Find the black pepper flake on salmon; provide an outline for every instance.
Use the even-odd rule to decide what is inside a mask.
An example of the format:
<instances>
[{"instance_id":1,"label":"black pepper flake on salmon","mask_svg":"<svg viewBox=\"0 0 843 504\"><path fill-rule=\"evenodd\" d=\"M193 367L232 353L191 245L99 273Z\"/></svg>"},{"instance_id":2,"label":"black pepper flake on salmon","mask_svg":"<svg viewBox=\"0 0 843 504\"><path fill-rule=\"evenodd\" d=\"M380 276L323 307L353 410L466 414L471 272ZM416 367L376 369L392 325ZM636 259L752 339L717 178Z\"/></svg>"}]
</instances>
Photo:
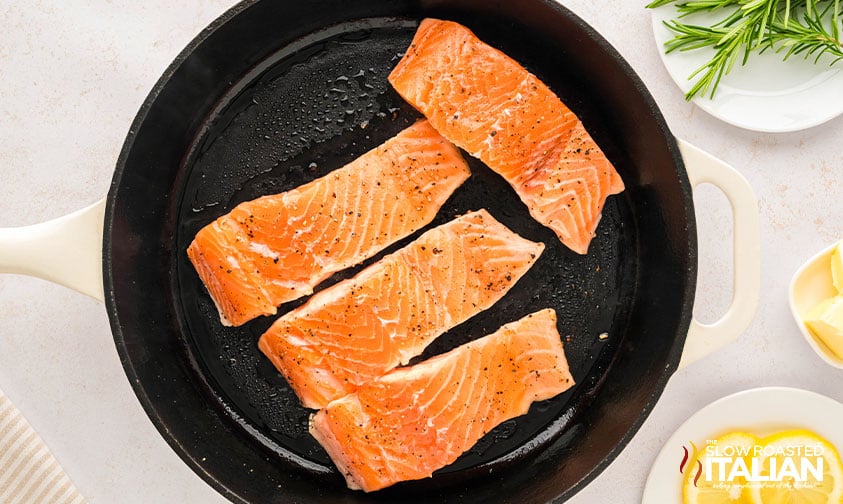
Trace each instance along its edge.
<instances>
[{"instance_id":1,"label":"black pepper flake on salmon","mask_svg":"<svg viewBox=\"0 0 843 504\"><path fill-rule=\"evenodd\" d=\"M470 175L468 167L457 148L441 137L426 121L422 120L407 128L385 143L326 175L284 193L266 196L240 204L199 231L186 252L220 312L221 321L227 325L240 325L258 316L276 313L278 305L312 293L315 286L336 272L354 266L427 225L450 196ZM370 183L377 180L377 190Z\"/></svg>"},{"instance_id":2,"label":"black pepper flake on salmon","mask_svg":"<svg viewBox=\"0 0 843 504\"><path fill-rule=\"evenodd\" d=\"M342 281L315 294L303 305L281 316L260 338L259 347L283 375L306 407L320 408L399 365L406 364L441 334L493 305L528 271L544 248L543 244L525 240L497 221L484 210L466 214L424 233L411 243L362 270L355 277ZM293 364L281 357L289 354L302 355L301 362Z\"/></svg>"},{"instance_id":3,"label":"black pepper flake on salmon","mask_svg":"<svg viewBox=\"0 0 843 504\"><path fill-rule=\"evenodd\" d=\"M496 426L526 413L533 402L549 399L565 391L573 385L553 310L545 309L503 326L494 333L412 366L396 369L358 388L355 392L331 402L312 417L309 430L325 449L351 488L372 492L399 482L429 477L435 471L453 462ZM511 364L499 370L493 366L502 361Z\"/></svg>"}]
</instances>

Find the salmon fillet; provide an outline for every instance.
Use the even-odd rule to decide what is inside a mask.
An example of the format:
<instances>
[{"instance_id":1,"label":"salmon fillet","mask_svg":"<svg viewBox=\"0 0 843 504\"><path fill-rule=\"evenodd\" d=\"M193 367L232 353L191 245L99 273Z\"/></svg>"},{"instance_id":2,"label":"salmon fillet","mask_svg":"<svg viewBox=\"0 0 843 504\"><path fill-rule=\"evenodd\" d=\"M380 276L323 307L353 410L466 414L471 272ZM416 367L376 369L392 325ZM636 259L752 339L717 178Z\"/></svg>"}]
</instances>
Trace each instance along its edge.
<instances>
[{"instance_id":1,"label":"salmon fillet","mask_svg":"<svg viewBox=\"0 0 843 504\"><path fill-rule=\"evenodd\" d=\"M623 191L624 185L618 173L577 117L545 84L508 56L478 39L468 28L454 22L426 18L421 23L409 48L389 76L389 81L399 94L427 117L430 122L443 136L482 161L509 182L536 220L555 231L562 243L577 253L585 254L594 235L607 197Z\"/></svg>"},{"instance_id":2,"label":"salmon fillet","mask_svg":"<svg viewBox=\"0 0 843 504\"><path fill-rule=\"evenodd\" d=\"M533 402L551 398L573 386L574 380L569 371L560 336L556 327L556 313L551 309L545 309L503 326L496 332L413 366L394 370L360 388L354 393L334 401L311 417L310 431L325 449L344 476L350 488L372 492L402 481L420 479L453 462L492 429L503 421L525 414Z\"/></svg>"},{"instance_id":3,"label":"salmon fillet","mask_svg":"<svg viewBox=\"0 0 843 504\"><path fill-rule=\"evenodd\" d=\"M419 121L383 144L333 172L287 192L263 197L243 203L199 231L186 252L217 306L223 324L238 326L258 316L275 314L278 305L312 293L315 286L334 273L359 263L428 224L451 195L471 174L458 149L442 137L425 121Z\"/></svg>"},{"instance_id":4,"label":"salmon fillet","mask_svg":"<svg viewBox=\"0 0 843 504\"><path fill-rule=\"evenodd\" d=\"M399 365L407 363L439 335L492 305L503 296L532 265L545 246L520 237L498 222L485 209L467 214L426 232L413 242L365 269L352 278L320 291L300 307L280 317L259 339L259 347L283 375L306 407L319 409Z\"/></svg>"}]
</instances>

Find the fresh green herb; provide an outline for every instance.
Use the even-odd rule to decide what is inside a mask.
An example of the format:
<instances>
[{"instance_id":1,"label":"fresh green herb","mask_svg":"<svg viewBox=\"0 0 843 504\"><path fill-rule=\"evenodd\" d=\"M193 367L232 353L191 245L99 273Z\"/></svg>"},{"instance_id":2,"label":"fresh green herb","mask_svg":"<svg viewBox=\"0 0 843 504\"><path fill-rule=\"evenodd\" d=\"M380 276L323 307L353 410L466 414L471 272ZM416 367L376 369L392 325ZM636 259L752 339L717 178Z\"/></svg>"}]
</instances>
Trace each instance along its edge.
<instances>
[{"instance_id":1,"label":"fresh green herb","mask_svg":"<svg viewBox=\"0 0 843 504\"><path fill-rule=\"evenodd\" d=\"M738 60L745 65L752 52L760 53L769 50L782 54L785 60L794 55L812 58L816 64L824 54L830 55L832 65L843 59L843 44L840 37L843 2L835 0L656 0L648 4L649 9L675 3L680 18L665 21L665 25L676 35L665 44L666 53L706 48L712 48L714 53L711 59L692 73L688 80L698 78L686 95L687 100L708 93L712 98L721 79L731 71ZM708 27L680 22L682 17L701 12L722 14L722 18Z\"/></svg>"}]
</instances>

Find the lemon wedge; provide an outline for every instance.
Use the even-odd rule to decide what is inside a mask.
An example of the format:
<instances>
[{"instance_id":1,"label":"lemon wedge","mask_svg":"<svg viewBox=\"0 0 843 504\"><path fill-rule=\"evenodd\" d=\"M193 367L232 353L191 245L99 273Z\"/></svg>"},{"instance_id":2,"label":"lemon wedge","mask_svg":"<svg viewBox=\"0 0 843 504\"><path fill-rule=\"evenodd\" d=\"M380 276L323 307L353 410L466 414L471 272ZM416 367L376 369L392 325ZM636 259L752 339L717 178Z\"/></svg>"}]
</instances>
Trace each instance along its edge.
<instances>
[{"instance_id":1,"label":"lemon wedge","mask_svg":"<svg viewBox=\"0 0 843 504\"><path fill-rule=\"evenodd\" d=\"M748 488L749 504L840 504L843 500L843 463L834 446L814 432L807 430L791 430L778 433L762 439L758 448L759 456L755 462L760 464L759 475L770 480L750 484Z\"/></svg>"},{"instance_id":2,"label":"lemon wedge","mask_svg":"<svg viewBox=\"0 0 843 504\"><path fill-rule=\"evenodd\" d=\"M738 504L749 503L746 478L738 477L730 479L722 476L718 470L711 470L710 474L706 470L716 466L706 459L727 454L733 459L742 458L747 465L753 452L753 447L759 442L759 438L751 434L743 432L732 432L717 438L714 442L709 444L694 457L685 469L685 473L683 485L683 498L684 504Z\"/></svg>"},{"instance_id":3,"label":"lemon wedge","mask_svg":"<svg viewBox=\"0 0 843 504\"><path fill-rule=\"evenodd\" d=\"M843 359L843 295L839 295L822 301L808 312L804 321L806 325L815 335L820 340L839 358Z\"/></svg>"},{"instance_id":4,"label":"lemon wedge","mask_svg":"<svg viewBox=\"0 0 843 504\"><path fill-rule=\"evenodd\" d=\"M832 282L838 293L843 294L843 241L840 241L833 250L831 257L831 270Z\"/></svg>"}]
</instances>

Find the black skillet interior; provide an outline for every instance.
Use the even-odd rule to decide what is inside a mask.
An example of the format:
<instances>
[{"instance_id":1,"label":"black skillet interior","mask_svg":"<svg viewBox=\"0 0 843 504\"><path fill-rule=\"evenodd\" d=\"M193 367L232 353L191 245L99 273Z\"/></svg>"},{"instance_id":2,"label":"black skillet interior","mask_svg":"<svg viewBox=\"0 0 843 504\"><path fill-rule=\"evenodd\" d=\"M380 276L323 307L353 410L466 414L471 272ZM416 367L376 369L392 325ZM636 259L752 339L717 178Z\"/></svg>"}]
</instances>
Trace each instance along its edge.
<instances>
[{"instance_id":1,"label":"black skillet interior","mask_svg":"<svg viewBox=\"0 0 843 504\"><path fill-rule=\"evenodd\" d=\"M136 120L121 156L110 196L105 248L106 288L116 342L128 374L147 412L177 452L202 476L231 499L254 502L479 501L548 501L570 495L607 465L642 422L675 366L687 328L696 263L692 206L683 170L666 127L641 83L598 36L566 10L546 2L390 2L384 1L295 3L262 1L241 4L215 23L184 52L158 84ZM461 458L429 480L405 483L369 496L348 491L322 449L307 433L308 410L301 407L281 376L256 348L256 340L274 318L261 318L238 328L221 327L216 310L183 252L197 230L240 202L289 189L342 165L378 145L420 117L389 87L386 77L408 45L420 18L430 16L464 22L481 38L509 54L550 85L579 116L616 165L627 185L626 193L610 198L588 256L568 252L549 230L534 222L506 182L467 154L473 175L451 198L430 226L441 224L466 211L485 208L514 231L548 246L539 261L500 303L439 338L422 357L440 353L538 309L555 307L577 387L557 398L535 405L527 416L503 423ZM319 289L353 274L382 255L335 276ZM418 233L387 249L386 253L407 243ZM282 306L281 313L300 304L303 300Z\"/></svg>"}]
</instances>

